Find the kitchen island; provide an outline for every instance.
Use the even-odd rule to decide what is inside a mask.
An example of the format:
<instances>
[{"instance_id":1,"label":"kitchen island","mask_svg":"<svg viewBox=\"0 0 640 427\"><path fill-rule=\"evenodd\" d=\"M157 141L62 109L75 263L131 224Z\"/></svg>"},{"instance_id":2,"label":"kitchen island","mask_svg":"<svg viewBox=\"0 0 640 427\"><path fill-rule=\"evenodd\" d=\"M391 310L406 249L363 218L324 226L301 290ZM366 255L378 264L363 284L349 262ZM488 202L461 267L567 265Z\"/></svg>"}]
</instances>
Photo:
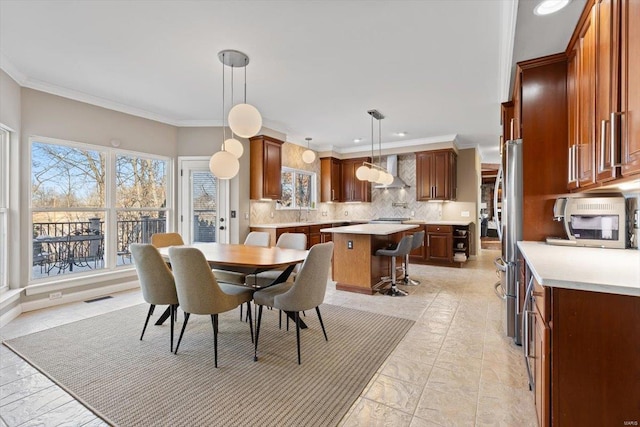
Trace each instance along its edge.
<instances>
[{"instance_id":1,"label":"kitchen island","mask_svg":"<svg viewBox=\"0 0 640 427\"><path fill-rule=\"evenodd\" d=\"M418 228L418 225L406 224L360 224L340 227L324 228L319 231L323 233L331 233L335 245L332 266L333 280L337 282L335 289L360 293L372 295L375 291L374 286L382 276L389 276L390 257L382 257L374 255L376 251L400 240L404 232Z\"/></svg>"},{"instance_id":2,"label":"kitchen island","mask_svg":"<svg viewBox=\"0 0 640 427\"><path fill-rule=\"evenodd\" d=\"M589 425L638 425L640 417L640 251L629 249L612 249L554 246L539 242L518 242L518 248L524 262L520 278L527 287L524 310L523 343L531 385L535 393L535 403L540 426Z\"/></svg>"}]
</instances>

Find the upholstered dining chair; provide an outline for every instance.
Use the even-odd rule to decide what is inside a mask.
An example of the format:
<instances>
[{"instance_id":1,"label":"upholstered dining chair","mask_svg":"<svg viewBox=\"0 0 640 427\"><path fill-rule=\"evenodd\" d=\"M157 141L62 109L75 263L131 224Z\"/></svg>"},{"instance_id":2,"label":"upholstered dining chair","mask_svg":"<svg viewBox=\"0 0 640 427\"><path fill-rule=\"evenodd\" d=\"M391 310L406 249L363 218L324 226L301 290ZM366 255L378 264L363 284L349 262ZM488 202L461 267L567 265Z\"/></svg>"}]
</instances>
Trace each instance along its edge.
<instances>
[{"instance_id":1,"label":"upholstered dining chair","mask_svg":"<svg viewBox=\"0 0 640 427\"><path fill-rule=\"evenodd\" d=\"M218 269L213 269L214 274L219 282L222 282L239 285L244 285L246 281L246 274L238 272ZM270 246L270 234L266 232L261 232L251 231L245 239L244 244L245 245L268 247Z\"/></svg>"},{"instance_id":2,"label":"upholstered dining chair","mask_svg":"<svg viewBox=\"0 0 640 427\"><path fill-rule=\"evenodd\" d=\"M276 243L276 247L289 249L306 250L307 244L307 236L303 233L282 233L279 237ZM247 284L256 285L259 287L263 287L268 285L278 278L285 268L280 268L258 273L257 275L253 274L247 275L245 279ZM289 277L289 281L293 281L298 270L299 270L300 265L298 263Z\"/></svg>"},{"instance_id":3,"label":"upholstered dining chair","mask_svg":"<svg viewBox=\"0 0 640 427\"><path fill-rule=\"evenodd\" d=\"M184 241L179 233L156 233L151 236L151 244L157 248L172 246L184 245Z\"/></svg>"},{"instance_id":4,"label":"upholstered dining chair","mask_svg":"<svg viewBox=\"0 0 640 427\"><path fill-rule=\"evenodd\" d=\"M309 252L293 283L285 282L254 292L254 303L259 305L255 343L255 349L254 360L257 360L258 341L263 307L266 306L275 308L289 313L293 313L295 317L297 346L298 364L301 364L300 335L300 319L299 312L315 308L326 342L328 340L318 305L323 304L334 245L333 241L314 245Z\"/></svg>"},{"instance_id":5,"label":"upholstered dining chair","mask_svg":"<svg viewBox=\"0 0 640 427\"><path fill-rule=\"evenodd\" d=\"M134 260L135 266L140 282L143 298L150 306L140 338L142 340L150 318L154 311L156 305L169 305L171 321L170 324L170 350L173 351L174 324L178 300L173 274L156 248L150 244L144 244L134 243L130 245L130 250Z\"/></svg>"},{"instance_id":6,"label":"upholstered dining chair","mask_svg":"<svg viewBox=\"0 0 640 427\"><path fill-rule=\"evenodd\" d=\"M176 355L191 314L210 315L214 333L214 357L215 365L217 369L217 359L218 314L231 310L247 302L248 308L249 324L251 335L251 339L253 343L253 325L251 317L250 302L252 298L253 290L249 288L222 283L218 283L203 254L196 248L174 246L169 248L169 257L172 264L179 304L185 313L185 318L175 351Z\"/></svg>"}]
</instances>

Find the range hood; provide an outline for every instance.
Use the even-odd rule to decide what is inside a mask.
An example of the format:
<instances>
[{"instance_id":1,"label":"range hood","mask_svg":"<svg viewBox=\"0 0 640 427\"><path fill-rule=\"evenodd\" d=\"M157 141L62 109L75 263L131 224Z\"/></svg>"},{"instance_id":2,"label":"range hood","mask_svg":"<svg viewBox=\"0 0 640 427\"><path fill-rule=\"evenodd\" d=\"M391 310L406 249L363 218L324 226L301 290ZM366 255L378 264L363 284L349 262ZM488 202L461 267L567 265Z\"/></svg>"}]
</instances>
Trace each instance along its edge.
<instances>
[{"instance_id":1,"label":"range hood","mask_svg":"<svg viewBox=\"0 0 640 427\"><path fill-rule=\"evenodd\" d=\"M387 159L387 170L393 177L393 182L388 185L375 185L374 188L379 188L383 189L388 188L406 188L410 187L398 176L398 155L388 155L386 161Z\"/></svg>"}]
</instances>

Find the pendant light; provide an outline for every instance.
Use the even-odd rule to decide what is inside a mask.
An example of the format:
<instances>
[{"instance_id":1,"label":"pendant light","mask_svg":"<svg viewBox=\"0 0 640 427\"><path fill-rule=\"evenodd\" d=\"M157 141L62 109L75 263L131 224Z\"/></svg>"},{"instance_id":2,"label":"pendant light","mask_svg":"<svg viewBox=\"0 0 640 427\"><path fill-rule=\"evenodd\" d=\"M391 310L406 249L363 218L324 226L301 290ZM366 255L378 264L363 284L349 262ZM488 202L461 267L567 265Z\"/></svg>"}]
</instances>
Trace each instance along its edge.
<instances>
[{"instance_id":1,"label":"pendant light","mask_svg":"<svg viewBox=\"0 0 640 427\"><path fill-rule=\"evenodd\" d=\"M238 159L243 155L244 149L242 143L235 138L232 130L231 138L224 140L224 150L234 155ZM234 99L234 78L233 67L231 67L231 105L233 105Z\"/></svg>"},{"instance_id":2,"label":"pendant light","mask_svg":"<svg viewBox=\"0 0 640 427\"><path fill-rule=\"evenodd\" d=\"M308 137L304 139L307 141L308 147L303 153L302 155L302 159L304 163L310 164L314 162L316 157L316 156L315 152L310 149L310 142L313 138Z\"/></svg>"},{"instance_id":3,"label":"pendant light","mask_svg":"<svg viewBox=\"0 0 640 427\"><path fill-rule=\"evenodd\" d=\"M222 122L223 130L223 143L220 151L216 153L210 158L209 167L211 172L219 179L230 179L237 175L239 168L239 162L237 157L226 149L226 132L224 116L225 116L225 81L224 76L225 74L224 65L226 65L225 59L226 51L223 51L221 61L223 63L222 86L222 112L223 118Z\"/></svg>"},{"instance_id":4,"label":"pendant light","mask_svg":"<svg viewBox=\"0 0 640 427\"><path fill-rule=\"evenodd\" d=\"M246 67L249 63L249 59L247 55L241 52L234 50L224 50L218 53L218 57L224 64L233 68L237 67L244 68L245 72L244 85L244 102L236 105L231 108L228 118L228 122L232 132L241 137L245 138L249 138L258 134L262 126L262 118L258 110L253 106L246 103Z\"/></svg>"},{"instance_id":5,"label":"pendant light","mask_svg":"<svg viewBox=\"0 0 640 427\"><path fill-rule=\"evenodd\" d=\"M380 184L387 185L393 181L393 176L389 173L381 166L374 163L364 162L356 171L356 178L362 181L374 182ZM379 154L378 161L381 162L381 124L380 120L384 119L384 116L378 110L370 110L366 112L371 116L371 132L372 162L374 161L374 132L373 119L378 120L379 126Z\"/></svg>"}]
</instances>

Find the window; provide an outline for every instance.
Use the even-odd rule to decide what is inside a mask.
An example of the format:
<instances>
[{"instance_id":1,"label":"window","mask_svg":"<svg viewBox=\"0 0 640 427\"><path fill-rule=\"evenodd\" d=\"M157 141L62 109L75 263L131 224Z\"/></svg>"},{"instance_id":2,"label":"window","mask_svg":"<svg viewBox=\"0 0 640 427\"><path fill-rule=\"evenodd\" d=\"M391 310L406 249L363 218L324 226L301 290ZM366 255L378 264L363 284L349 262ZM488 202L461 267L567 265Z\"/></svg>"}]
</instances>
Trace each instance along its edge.
<instances>
[{"instance_id":1,"label":"window","mask_svg":"<svg viewBox=\"0 0 640 427\"><path fill-rule=\"evenodd\" d=\"M31 182L32 258L31 279L42 279L53 275L81 273L88 274L92 272L131 264L129 245L136 242L149 242L152 233L164 232L166 228L169 160L165 158L155 158L151 156L83 144L39 138L31 140Z\"/></svg>"},{"instance_id":2,"label":"window","mask_svg":"<svg viewBox=\"0 0 640 427\"><path fill-rule=\"evenodd\" d=\"M315 208L317 200L316 181L316 174L312 172L282 167L281 180L282 197L278 204L279 209Z\"/></svg>"},{"instance_id":3,"label":"window","mask_svg":"<svg viewBox=\"0 0 640 427\"><path fill-rule=\"evenodd\" d=\"M7 261L8 245L8 199L9 161L8 157L9 151L9 132L4 129L0 128L0 292L7 289L8 285L8 265Z\"/></svg>"}]
</instances>

